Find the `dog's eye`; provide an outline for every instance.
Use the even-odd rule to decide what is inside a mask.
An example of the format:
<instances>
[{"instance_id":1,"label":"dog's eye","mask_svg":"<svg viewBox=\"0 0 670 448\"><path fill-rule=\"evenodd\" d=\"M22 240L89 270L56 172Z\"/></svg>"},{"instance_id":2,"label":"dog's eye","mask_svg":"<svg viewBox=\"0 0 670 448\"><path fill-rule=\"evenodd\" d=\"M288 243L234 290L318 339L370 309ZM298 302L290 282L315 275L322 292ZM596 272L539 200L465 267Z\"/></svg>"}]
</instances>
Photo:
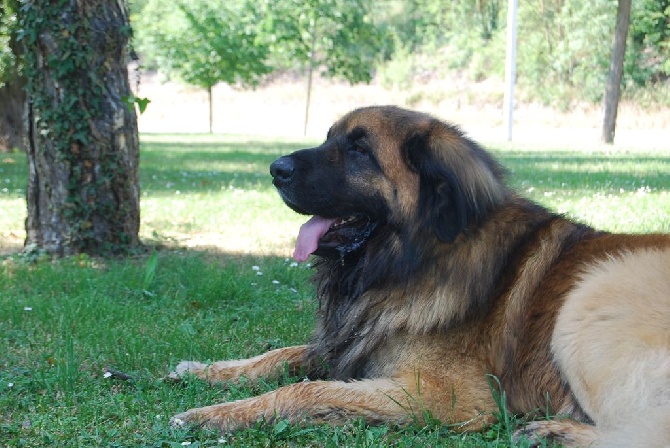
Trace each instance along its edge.
<instances>
[{"instance_id":1,"label":"dog's eye","mask_svg":"<svg viewBox=\"0 0 670 448\"><path fill-rule=\"evenodd\" d=\"M369 155L369 150L367 144L364 143L366 142L360 141L355 141L354 143L353 141L349 147L349 151L364 155Z\"/></svg>"}]
</instances>

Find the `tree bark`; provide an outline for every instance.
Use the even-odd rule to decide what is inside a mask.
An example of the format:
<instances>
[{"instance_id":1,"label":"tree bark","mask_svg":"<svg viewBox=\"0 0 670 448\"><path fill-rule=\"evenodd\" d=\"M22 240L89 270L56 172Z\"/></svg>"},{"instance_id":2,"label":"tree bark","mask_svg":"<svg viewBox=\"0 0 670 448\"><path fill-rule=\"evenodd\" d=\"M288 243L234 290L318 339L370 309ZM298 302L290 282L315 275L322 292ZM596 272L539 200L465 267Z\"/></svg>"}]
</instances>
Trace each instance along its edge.
<instances>
[{"instance_id":1,"label":"tree bark","mask_svg":"<svg viewBox=\"0 0 670 448\"><path fill-rule=\"evenodd\" d=\"M25 88L26 80L20 73L17 60L20 59L22 49L18 41L15 27L9 27L9 34L8 45L10 50L15 57L14 64L11 68L5 67L4 80L0 80L0 152L18 149L25 150L25 133L23 119L25 104ZM17 0L0 2L0 17L4 14L13 16L20 6Z\"/></svg>"},{"instance_id":2,"label":"tree bark","mask_svg":"<svg viewBox=\"0 0 670 448\"><path fill-rule=\"evenodd\" d=\"M209 114L209 133L212 134L213 132L213 86L209 85L207 89L208 96Z\"/></svg>"},{"instance_id":3,"label":"tree bark","mask_svg":"<svg viewBox=\"0 0 670 448\"><path fill-rule=\"evenodd\" d=\"M3 84L0 88L0 152L8 152L17 149L25 150L23 118L24 111L25 95L24 88L25 80L19 76Z\"/></svg>"},{"instance_id":4,"label":"tree bark","mask_svg":"<svg viewBox=\"0 0 670 448\"><path fill-rule=\"evenodd\" d=\"M315 61L315 55L317 35L317 24L318 16L316 13L314 17L314 22L312 30L311 42L310 49L310 55L308 69L308 79L306 96L306 100L304 122L303 135L306 136L307 135L307 131L309 119L309 112L311 100L311 96L313 76Z\"/></svg>"},{"instance_id":5,"label":"tree bark","mask_svg":"<svg viewBox=\"0 0 670 448\"><path fill-rule=\"evenodd\" d=\"M138 177L139 145L136 114L123 100L131 95L127 74L129 27L127 4L125 0L70 0L57 2L26 1L19 14L19 20L24 31L25 71L27 79L28 105L27 118L29 178L27 193L26 246L39 248L49 253L60 256L82 253L101 255L122 253L139 245L139 181Z\"/></svg>"},{"instance_id":6,"label":"tree bark","mask_svg":"<svg viewBox=\"0 0 670 448\"><path fill-rule=\"evenodd\" d=\"M622 77L627 37L630 23L631 0L618 0L617 20L614 35L612 49L610 69L605 93L604 104L604 115L601 139L602 143L612 144L614 140L618 106L620 98Z\"/></svg>"}]
</instances>

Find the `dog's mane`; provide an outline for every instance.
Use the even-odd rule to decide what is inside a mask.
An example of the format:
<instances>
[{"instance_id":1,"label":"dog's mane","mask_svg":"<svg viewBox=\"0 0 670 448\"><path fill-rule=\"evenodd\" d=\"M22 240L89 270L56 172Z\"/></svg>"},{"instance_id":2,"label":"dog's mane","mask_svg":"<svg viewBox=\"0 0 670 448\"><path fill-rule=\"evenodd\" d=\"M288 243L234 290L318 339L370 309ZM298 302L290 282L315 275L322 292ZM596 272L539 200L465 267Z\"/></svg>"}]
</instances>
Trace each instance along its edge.
<instances>
[{"instance_id":1,"label":"dog's mane","mask_svg":"<svg viewBox=\"0 0 670 448\"><path fill-rule=\"evenodd\" d=\"M397 331L416 335L444 331L472 317L486 314L493 305L492 301L514 282L518 273L507 266L523 266L519 261L532 257L527 248L537 247L537 240L550 234L557 241L546 250L552 252L545 259L546 269L567 245L589 228L573 223L514 193L505 185L502 172L490 155L467 139L462 140L475 146L475 161L484 165L481 172L491 164L492 179L499 184L469 188L470 192L498 189L499 193L495 203L486 209L479 209L477 217L469 219L467 227L461 229L453 241L443 241L428 229L417 228L422 219L402 225L383 224L361 250L338 259L320 258L316 261L314 278L319 302L319 319L311 347L311 355L319 360L314 363L327 366L329 376L342 379L357 378L381 374L367 370L368 355Z\"/></svg>"}]
</instances>

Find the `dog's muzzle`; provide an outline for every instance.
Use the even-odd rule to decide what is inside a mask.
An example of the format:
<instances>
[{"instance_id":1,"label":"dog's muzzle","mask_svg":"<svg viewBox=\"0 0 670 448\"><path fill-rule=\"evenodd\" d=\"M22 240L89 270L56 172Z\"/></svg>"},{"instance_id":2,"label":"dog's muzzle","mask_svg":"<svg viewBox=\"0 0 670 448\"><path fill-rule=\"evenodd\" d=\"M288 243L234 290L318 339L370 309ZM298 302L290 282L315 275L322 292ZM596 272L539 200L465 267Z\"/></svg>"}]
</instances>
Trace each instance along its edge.
<instances>
[{"instance_id":1,"label":"dog's muzzle","mask_svg":"<svg viewBox=\"0 0 670 448\"><path fill-rule=\"evenodd\" d=\"M293 177L295 170L295 164L291 158L287 156L284 156L274 161L270 167L270 172L273 178L273 184L277 189L290 183Z\"/></svg>"}]
</instances>

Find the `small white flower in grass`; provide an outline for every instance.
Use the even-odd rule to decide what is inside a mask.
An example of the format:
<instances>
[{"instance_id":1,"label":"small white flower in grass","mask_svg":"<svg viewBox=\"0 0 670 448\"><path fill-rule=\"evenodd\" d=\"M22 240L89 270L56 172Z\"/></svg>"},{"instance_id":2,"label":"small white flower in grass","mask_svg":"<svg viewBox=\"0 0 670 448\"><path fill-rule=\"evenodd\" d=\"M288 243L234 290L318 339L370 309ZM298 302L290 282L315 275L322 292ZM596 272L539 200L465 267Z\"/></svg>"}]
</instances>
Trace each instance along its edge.
<instances>
[{"instance_id":1,"label":"small white flower in grass","mask_svg":"<svg viewBox=\"0 0 670 448\"><path fill-rule=\"evenodd\" d=\"M279 284L281 283L277 280L272 280L272 283L275 284Z\"/></svg>"},{"instance_id":2,"label":"small white flower in grass","mask_svg":"<svg viewBox=\"0 0 670 448\"><path fill-rule=\"evenodd\" d=\"M258 276L262 276L263 274L263 272L259 271L257 271L256 274Z\"/></svg>"},{"instance_id":3,"label":"small white flower in grass","mask_svg":"<svg viewBox=\"0 0 670 448\"><path fill-rule=\"evenodd\" d=\"M24 311L31 311L34 309L31 307L26 306L25 308L24 306Z\"/></svg>"},{"instance_id":4,"label":"small white flower in grass","mask_svg":"<svg viewBox=\"0 0 670 448\"><path fill-rule=\"evenodd\" d=\"M260 267L256 265L254 265L253 267L252 265L252 270L257 271L261 270L260 269Z\"/></svg>"},{"instance_id":5,"label":"small white flower in grass","mask_svg":"<svg viewBox=\"0 0 670 448\"><path fill-rule=\"evenodd\" d=\"M106 372L103 374L103 378L107 378L106 379L111 377L114 375L110 372Z\"/></svg>"},{"instance_id":6,"label":"small white flower in grass","mask_svg":"<svg viewBox=\"0 0 670 448\"><path fill-rule=\"evenodd\" d=\"M291 264L290 262L290 267L297 267L298 265L298 263L296 262L292 262Z\"/></svg>"},{"instance_id":7,"label":"small white flower in grass","mask_svg":"<svg viewBox=\"0 0 670 448\"><path fill-rule=\"evenodd\" d=\"M181 443L182 446L186 446L191 445L192 442L188 441L185 441Z\"/></svg>"},{"instance_id":8,"label":"small white flower in grass","mask_svg":"<svg viewBox=\"0 0 670 448\"><path fill-rule=\"evenodd\" d=\"M220 438L216 441L220 444L224 444L227 443L227 439L222 437L223 438Z\"/></svg>"},{"instance_id":9,"label":"small white flower in grass","mask_svg":"<svg viewBox=\"0 0 670 448\"><path fill-rule=\"evenodd\" d=\"M7 384L8 388L12 388L14 385L15 384L11 382Z\"/></svg>"}]
</instances>

